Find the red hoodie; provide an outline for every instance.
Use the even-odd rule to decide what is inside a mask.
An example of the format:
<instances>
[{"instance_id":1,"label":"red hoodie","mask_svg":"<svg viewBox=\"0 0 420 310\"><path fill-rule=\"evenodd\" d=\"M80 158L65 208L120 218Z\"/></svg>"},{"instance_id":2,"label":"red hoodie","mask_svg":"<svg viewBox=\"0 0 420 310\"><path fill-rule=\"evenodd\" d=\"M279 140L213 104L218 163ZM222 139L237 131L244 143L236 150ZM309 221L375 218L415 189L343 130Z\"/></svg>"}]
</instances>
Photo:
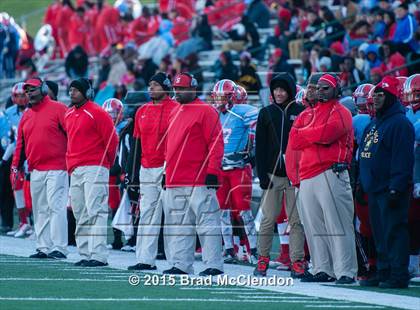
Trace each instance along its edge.
<instances>
[{"instance_id":1,"label":"red hoodie","mask_svg":"<svg viewBox=\"0 0 420 310\"><path fill-rule=\"evenodd\" d=\"M205 184L205 178L207 174L219 175L224 149L222 130L218 114L214 108L197 98L193 102L181 105L173 110L170 117L170 122L168 130L166 149L166 186L168 187L201 186Z\"/></svg>"},{"instance_id":2,"label":"red hoodie","mask_svg":"<svg viewBox=\"0 0 420 310\"><path fill-rule=\"evenodd\" d=\"M301 158L299 164L299 177L300 181L314 177L327 170L335 163L341 163L345 162L350 164L352 155L353 143L354 137L352 125L352 117L350 112L336 100L332 100L328 102L318 104L312 109L308 109L297 118L289 135L289 141L290 147L294 150L302 150Z\"/></svg>"},{"instance_id":3,"label":"red hoodie","mask_svg":"<svg viewBox=\"0 0 420 310\"><path fill-rule=\"evenodd\" d=\"M64 123L64 116L68 108L62 103L51 100L48 96L45 96L40 103L25 111L19 124L16 148L13 158L12 167L20 168L25 160L25 155L28 162L29 172L35 169L40 171L59 170L66 170L65 156L67 145L67 141Z\"/></svg>"},{"instance_id":4,"label":"red hoodie","mask_svg":"<svg viewBox=\"0 0 420 310\"><path fill-rule=\"evenodd\" d=\"M141 140L142 155L141 158L141 165L146 168L155 168L163 166L165 160L164 149L166 136L169 123L169 116L172 110L176 108L179 104L175 101L167 97L159 103L150 102L144 105L136 111L135 119L134 132L133 136Z\"/></svg>"},{"instance_id":5,"label":"red hoodie","mask_svg":"<svg viewBox=\"0 0 420 310\"><path fill-rule=\"evenodd\" d=\"M68 136L68 147L66 155L68 172L71 173L75 168L83 166L102 166L109 169L115 160L118 143L118 139L113 122L108 113L104 111L101 107L92 101L89 101L80 107L73 106L65 115L65 126Z\"/></svg>"}]
</instances>

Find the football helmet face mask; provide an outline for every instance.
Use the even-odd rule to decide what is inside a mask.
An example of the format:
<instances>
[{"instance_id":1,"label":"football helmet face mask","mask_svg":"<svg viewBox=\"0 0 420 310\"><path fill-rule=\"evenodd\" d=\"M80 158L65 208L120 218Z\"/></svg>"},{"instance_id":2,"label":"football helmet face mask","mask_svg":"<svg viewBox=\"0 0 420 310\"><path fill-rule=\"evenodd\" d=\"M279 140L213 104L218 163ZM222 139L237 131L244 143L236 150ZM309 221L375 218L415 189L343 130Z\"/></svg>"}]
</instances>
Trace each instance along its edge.
<instances>
[{"instance_id":1,"label":"football helmet face mask","mask_svg":"<svg viewBox=\"0 0 420 310\"><path fill-rule=\"evenodd\" d=\"M245 88L239 85L237 85L235 92L235 94L233 98L233 103L236 104L245 104L247 101L248 97L247 92Z\"/></svg>"},{"instance_id":2,"label":"football helmet face mask","mask_svg":"<svg viewBox=\"0 0 420 310\"><path fill-rule=\"evenodd\" d=\"M370 96L371 91L374 87L374 85L372 84L360 84L356 89L353 94L353 98L357 108L359 114L372 114L369 110L371 106L373 109L373 100L371 94Z\"/></svg>"},{"instance_id":3,"label":"football helmet face mask","mask_svg":"<svg viewBox=\"0 0 420 310\"><path fill-rule=\"evenodd\" d=\"M306 100L305 95L306 97L306 93L305 89L301 88L296 94L295 99L296 103L302 105L306 107L309 106L308 102Z\"/></svg>"},{"instance_id":4,"label":"football helmet face mask","mask_svg":"<svg viewBox=\"0 0 420 310\"><path fill-rule=\"evenodd\" d=\"M12 93L11 97L14 104L21 106L24 106L28 104L29 102L29 98L23 87L25 83L21 82L16 84L15 84L12 89Z\"/></svg>"},{"instance_id":5,"label":"football helmet face mask","mask_svg":"<svg viewBox=\"0 0 420 310\"><path fill-rule=\"evenodd\" d=\"M403 92L405 82L407 79L407 77L399 76L401 77L397 77L399 83L398 88L398 98L400 101L404 106L408 106L409 104L409 103L406 99Z\"/></svg>"},{"instance_id":6,"label":"football helmet face mask","mask_svg":"<svg viewBox=\"0 0 420 310\"><path fill-rule=\"evenodd\" d=\"M414 111L418 111L420 108L420 74L415 74L408 77L403 86L403 95L406 99L407 101L412 107Z\"/></svg>"},{"instance_id":7,"label":"football helmet face mask","mask_svg":"<svg viewBox=\"0 0 420 310\"><path fill-rule=\"evenodd\" d=\"M211 95L213 102L214 107L221 111L225 111L225 110L230 108L234 102L235 98L237 85L233 81L226 79L224 79L217 82L214 86Z\"/></svg>"},{"instance_id":8,"label":"football helmet face mask","mask_svg":"<svg viewBox=\"0 0 420 310\"><path fill-rule=\"evenodd\" d=\"M112 98L107 100L103 103L102 107L111 117L115 125L116 125L122 121L123 117L123 112L124 108L122 102L116 98Z\"/></svg>"}]
</instances>

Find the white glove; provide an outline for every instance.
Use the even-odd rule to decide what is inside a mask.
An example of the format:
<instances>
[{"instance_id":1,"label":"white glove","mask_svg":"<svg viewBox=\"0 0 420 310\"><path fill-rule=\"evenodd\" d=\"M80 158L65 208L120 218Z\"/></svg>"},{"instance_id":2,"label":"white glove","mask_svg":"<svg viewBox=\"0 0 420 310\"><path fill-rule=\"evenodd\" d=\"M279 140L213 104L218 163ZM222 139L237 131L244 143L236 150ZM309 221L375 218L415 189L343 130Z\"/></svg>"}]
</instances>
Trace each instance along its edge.
<instances>
[{"instance_id":1,"label":"white glove","mask_svg":"<svg viewBox=\"0 0 420 310\"><path fill-rule=\"evenodd\" d=\"M420 183L416 183L415 185L414 183L413 196L415 198L420 198Z\"/></svg>"}]
</instances>

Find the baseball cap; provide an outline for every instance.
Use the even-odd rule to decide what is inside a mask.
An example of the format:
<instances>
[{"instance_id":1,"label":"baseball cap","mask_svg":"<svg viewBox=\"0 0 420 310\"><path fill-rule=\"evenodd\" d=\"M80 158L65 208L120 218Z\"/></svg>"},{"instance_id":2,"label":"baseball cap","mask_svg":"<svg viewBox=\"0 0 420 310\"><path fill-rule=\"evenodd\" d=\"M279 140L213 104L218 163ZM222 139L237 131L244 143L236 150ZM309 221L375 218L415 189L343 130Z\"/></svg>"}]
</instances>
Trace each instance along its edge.
<instances>
[{"instance_id":1,"label":"baseball cap","mask_svg":"<svg viewBox=\"0 0 420 310\"><path fill-rule=\"evenodd\" d=\"M180 73L176 75L174 79L173 86L174 87L188 88L193 87L192 84L192 77L189 75L184 73Z\"/></svg>"},{"instance_id":2,"label":"baseball cap","mask_svg":"<svg viewBox=\"0 0 420 310\"><path fill-rule=\"evenodd\" d=\"M392 76L385 76L382 80L382 81L377 84L375 88L380 88L392 94L393 95L398 97L399 92L398 91L398 86L399 84L398 79Z\"/></svg>"},{"instance_id":3,"label":"baseball cap","mask_svg":"<svg viewBox=\"0 0 420 310\"><path fill-rule=\"evenodd\" d=\"M23 88L25 89L27 87L40 87L42 85L42 81L40 79L36 78L32 78L25 81Z\"/></svg>"}]
</instances>

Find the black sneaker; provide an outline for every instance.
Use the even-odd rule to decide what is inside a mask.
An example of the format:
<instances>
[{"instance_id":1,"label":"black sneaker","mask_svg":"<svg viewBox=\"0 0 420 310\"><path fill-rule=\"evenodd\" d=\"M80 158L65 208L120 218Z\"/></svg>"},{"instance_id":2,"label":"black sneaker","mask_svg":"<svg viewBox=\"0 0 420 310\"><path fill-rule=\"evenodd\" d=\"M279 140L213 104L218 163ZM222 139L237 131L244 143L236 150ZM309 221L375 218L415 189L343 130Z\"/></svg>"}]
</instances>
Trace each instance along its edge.
<instances>
[{"instance_id":1,"label":"black sneaker","mask_svg":"<svg viewBox=\"0 0 420 310\"><path fill-rule=\"evenodd\" d=\"M42 259L48 258L48 255L45 253L41 251L37 251L36 253L29 256L29 258L33 258Z\"/></svg>"},{"instance_id":2,"label":"black sneaker","mask_svg":"<svg viewBox=\"0 0 420 310\"><path fill-rule=\"evenodd\" d=\"M104 262L106 263L96 260L92 259L90 260L86 263L85 264L84 266L87 267L99 267L108 266L108 263Z\"/></svg>"},{"instance_id":3,"label":"black sneaker","mask_svg":"<svg viewBox=\"0 0 420 310\"><path fill-rule=\"evenodd\" d=\"M390 270L377 270L375 274L369 278L364 280L360 280L359 283L360 286L365 287L375 287L379 286L380 282L385 282L388 280L390 272L388 271Z\"/></svg>"},{"instance_id":4,"label":"black sneaker","mask_svg":"<svg viewBox=\"0 0 420 310\"><path fill-rule=\"evenodd\" d=\"M207 269L199 273L199 276L215 276L223 274L223 271L220 270L215 268L207 268Z\"/></svg>"},{"instance_id":5,"label":"black sneaker","mask_svg":"<svg viewBox=\"0 0 420 310\"><path fill-rule=\"evenodd\" d=\"M224 263L229 264L237 264L239 261L234 249L232 248L230 249L226 249L226 252L224 258Z\"/></svg>"},{"instance_id":6,"label":"black sneaker","mask_svg":"<svg viewBox=\"0 0 420 310\"><path fill-rule=\"evenodd\" d=\"M166 256L165 253L157 253L156 260L166 260Z\"/></svg>"},{"instance_id":7,"label":"black sneaker","mask_svg":"<svg viewBox=\"0 0 420 310\"><path fill-rule=\"evenodd\" d=\"M74 266L76 266L85 267L88 262L88 260L84 259L83 259L79 261L75 263L74 262Z\"/></svg>"},{"instance_id":8,"label":"black sneaker","mask_svg":"<svg viewBox=\"0 0 420 310\"><path fill-rule=\"evenodd\" d=\"M67 258L66 255L65 255L61 252L57 250L55 250L48 254L48 258L57 259L65 259Z\"/></svg>"},{"instance_id":9,"label":"black sneaker","mask_svg":"<svg viewBox=\"0 0 420 310\"><path fill-rule=\"evenodd\" d=\"M341 277L337 280L334 282L337 284L345 285L347 284L351 284L355 283L355 282L354 278L352 278L347 276L343 276Z\"/></svg>"},{"instance_id":10,"label":"black sneaker","mask_svg":"<svg viewBox=\"0 0 420 310\"><path fill-rule=\"evenodd\" d=\"M388 289L403 289L408 288L408 281L389 279L387 280L379 283L379 287L381 288Z\"/></svg>"},{"instance_id":11,"label":"black sneaker","mask_svg":"<svg viewBox=\"0 0 420 310\"><path fill-rule=\"evenodd\" d=\"M131 270L156 270L157 268L156 266L152 266L148 264L138 263L138 264L131 266L130 266L126 269Z\"/></svg>"},{"instance_id":12,"label":"black sneaker","mask_svg":"<svg viewBox=\"0 0 420 310\"><path fill-rule=\"evenodd\" d=\"M181 275L187 274L189 273L185 272L178 268L174 267L170 268L172 269L164 270L163 273L164 274Z\"/></svg>"},{"instance_id":13,"label":"black sneaker","mask_svg":"<svg viewBox=\"0 0 420 310\"><path fill-rule=\"evenodd\" d=\"M324 272L320 272L314 275L309 272L306 272L304 276L301 278L301 282L318 282L323 283L330 282L334 282L336 279L330 276Z\"/></svg>"}]
</instances>

